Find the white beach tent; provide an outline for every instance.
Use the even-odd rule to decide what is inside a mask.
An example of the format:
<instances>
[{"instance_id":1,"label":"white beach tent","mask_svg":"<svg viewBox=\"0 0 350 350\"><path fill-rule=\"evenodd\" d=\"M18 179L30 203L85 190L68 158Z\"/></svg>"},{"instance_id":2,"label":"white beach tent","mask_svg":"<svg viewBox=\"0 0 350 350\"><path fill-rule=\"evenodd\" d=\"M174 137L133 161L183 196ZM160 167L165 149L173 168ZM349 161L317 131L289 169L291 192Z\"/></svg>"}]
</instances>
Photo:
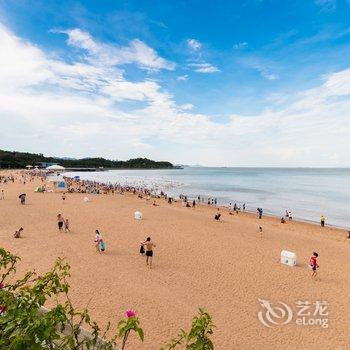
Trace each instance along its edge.
<instances>
[{"instance_id":1,"label":"white beach tent","mask_svg":"<svg viewBox=\"0 0 350 350\"><path fill-rule=\"evenodd\" d=\"M45 170L59 172L65 171L65 168L63 166L57 165L50 165L52 166L47 166L49 167L45 168Z\"/></svg>"}]
</instances>

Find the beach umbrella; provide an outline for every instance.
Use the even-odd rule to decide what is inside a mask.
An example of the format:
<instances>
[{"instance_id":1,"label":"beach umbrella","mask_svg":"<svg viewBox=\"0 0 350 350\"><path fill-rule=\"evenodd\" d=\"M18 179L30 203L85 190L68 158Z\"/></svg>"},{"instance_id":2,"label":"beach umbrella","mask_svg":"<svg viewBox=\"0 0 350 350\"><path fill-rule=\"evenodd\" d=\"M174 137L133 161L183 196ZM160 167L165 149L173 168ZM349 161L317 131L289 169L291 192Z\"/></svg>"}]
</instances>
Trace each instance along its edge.
<instances>
[{"instance_id":1,"label":"beach umbrella","mask_svg":"<svg viewBox=\"0 0 350 350\"><path fill-rule=\"evenodd\" d=\"M20 196L19 194L19 198L23 197L21 196L26 196L25 192L24 194L23 192Z\"/></svg>"}]
</instances>

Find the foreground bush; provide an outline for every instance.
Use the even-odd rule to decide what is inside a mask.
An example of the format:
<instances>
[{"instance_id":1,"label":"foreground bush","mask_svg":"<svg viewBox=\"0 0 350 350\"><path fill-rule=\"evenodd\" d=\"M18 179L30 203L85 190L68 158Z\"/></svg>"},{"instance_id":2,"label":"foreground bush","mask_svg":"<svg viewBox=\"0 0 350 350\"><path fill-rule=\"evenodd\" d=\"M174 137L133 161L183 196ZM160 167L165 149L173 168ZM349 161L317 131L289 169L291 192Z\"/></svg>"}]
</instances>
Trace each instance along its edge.
<instances>
[{"instance_id":1,"label":"foreground bush","mask_svg":"<svg viewBox=\"0 0 350 350\"><path fill-rule=\"evenodd\" d=\"M67 280L70 276L70 266L59 258L51 270L43 275L39 276L33 271L28 272L20 279L15 280L16 264L21 259L0 247L0 349L17 350L40 350L44 349L67 350L78 350L87 349L100 350L125 349L131 333L135 333L138 338L143 342L144 334L135 311L131 310L126 311L125 316L117 325L115 335L107 340L106 335L111 329L110 322L103 331L96 322L92 321L88 309L80 310L75 309L69 297L69 285ZM204 310L200 308L198 316L194 317L191 330L187 332L181 330L178 337L172 340L161 349L167 350L179 348L191 350L213 350L213 345L209 337L213 332L213 325L210 315ZM50 310L45 311L43 307L48 299L56 303ZM88 329L89 333L83 330Z\"/></svg>"}]
</instances>

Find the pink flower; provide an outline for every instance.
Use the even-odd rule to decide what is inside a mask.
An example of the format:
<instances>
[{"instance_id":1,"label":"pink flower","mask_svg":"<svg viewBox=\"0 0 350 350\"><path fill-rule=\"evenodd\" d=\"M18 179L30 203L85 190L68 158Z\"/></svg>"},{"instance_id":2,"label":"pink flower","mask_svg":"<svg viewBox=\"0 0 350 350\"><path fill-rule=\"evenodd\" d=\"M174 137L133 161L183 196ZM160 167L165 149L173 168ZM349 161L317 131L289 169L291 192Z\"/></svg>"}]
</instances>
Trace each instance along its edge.
<instances>
[{"instance_id":1,"label":"pink flower","mask_svg":"<svg viewBox=\"0 0 350 350\"><path fill-rule=\"evenodd\" d=\"M4 284L0 282L0 289L3 289L4 288Z\"/></svg>"},{"instance_id":2,"label":"pink flower","mask_svg":"<svg viewBox=\"0 0 350 350\"><path fill-rule=\"evenodd\" d=\"M125 316L129 318L137 316L136 315L136 311L129 309L131 310L127 310L125 313Z\"/></svg>"},{"instance_id":3,"label":"pink flower","mask_svg":"<svg viewBox=\"0 0 350 350\"><path fill-rule=\"evenodd\" d=\"M0 305L0 315L6 311L6 306Z\"/></svg>"}]
</instances>

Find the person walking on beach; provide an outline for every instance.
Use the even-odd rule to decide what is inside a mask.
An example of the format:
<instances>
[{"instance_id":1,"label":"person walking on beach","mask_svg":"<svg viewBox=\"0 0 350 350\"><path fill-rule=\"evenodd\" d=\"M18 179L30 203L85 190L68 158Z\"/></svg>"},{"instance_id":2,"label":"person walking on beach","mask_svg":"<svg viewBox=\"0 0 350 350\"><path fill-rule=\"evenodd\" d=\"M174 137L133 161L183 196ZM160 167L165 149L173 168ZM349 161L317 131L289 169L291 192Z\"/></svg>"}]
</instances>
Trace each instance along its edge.
<instances>
[{"instance_id":1,"label":"person walking on beach","mask_svg":"<svg viewBox=\"0 0 350 350\"><path fill-rule=\"evenodd\" d=\"M312 273L311 277L315 280L317 275L317 268L319 268L319 266L317 262L318 254L319 253L314 252L311 258L310 257L310 261L309 265L313 272Z\"/></svg>"},{"instance_id":2,"label":"person walking on beach","mask_svg":"<svg viewBox=\"0 0 350 350\"><path fill-rule=\"evenodd\" d=\"M326 226L325 225L325 222L326 218L322 215L320 219L321 228L322 227Z\"/></svg>"},{"instance_id":3,"label":"person walking on beach","mask_svg":"<svg viewBox=\"0 0 350 350\"><path fill-rule=\"evenodd\" d=\"M23 230L22 226L19 230L15 231L14 236L14 238L20 238L21 236L21 234Z\"/></svg>"},{"instance_id":4,"label":"person walking on beach","mask_svg":"<svg viewBox=\"0 0 350 350\"><path fill-rule=\"evenodd\" d=\"M65 201L66 197L65 193L63 193L62 196L62 200Z\"/></svg>"},{"instance_id":5,"label":"person walking on beach","mask_svg":"<svg viewBox=\"0 0 350 350\"><path fill-rule=\"evenodd\" d=\"M261 208L257 208L258 214L259 219L262 219L263 209Z\"/></svg>"},{"instance_id":6,"label":"person walking on beach","mask_svg":"<svg viewBox=\"0 0 350 350\"><path fill-rule=\"evenodd\" d=\"M58 228L61 233L63 230L63 226L65 221L62 215L60 214L58 214L57 217Z\"/></svg>"},{"instance_id":7,"label":"person walking on beach","mask_svg":"<svg viewBox=\"0 0 350 350\"><path fill-rule=\"evenodd\" d=\"M142 242L141 244L146 247L146 263L147 267L149 264L150 269L152 268L153 250L154 246L155 247L157 246L152 242L150 237L149 237L145 240L147 241Z\"/></svg>"},{"instance_id":8,"label":"person walking on beach","mask_svg":"<svg viewBox=\"0 0 350 350\"><path fill-rule=\"evenodd\" d=\"M4 194L4 190L1 190L0 196L0 200L4 200L5 198Z\"/></svg>"},{"instance_id":9,"label":"person walking on beach","mask_svg":"<svg viewBox=\"0 0 350 350\"><path fill-rule=\"evenodd\" d=\"M261 226L259 226L260 239L261 237L262 239L263 231L263 230Z\"/></svg>"}]
</instances>

